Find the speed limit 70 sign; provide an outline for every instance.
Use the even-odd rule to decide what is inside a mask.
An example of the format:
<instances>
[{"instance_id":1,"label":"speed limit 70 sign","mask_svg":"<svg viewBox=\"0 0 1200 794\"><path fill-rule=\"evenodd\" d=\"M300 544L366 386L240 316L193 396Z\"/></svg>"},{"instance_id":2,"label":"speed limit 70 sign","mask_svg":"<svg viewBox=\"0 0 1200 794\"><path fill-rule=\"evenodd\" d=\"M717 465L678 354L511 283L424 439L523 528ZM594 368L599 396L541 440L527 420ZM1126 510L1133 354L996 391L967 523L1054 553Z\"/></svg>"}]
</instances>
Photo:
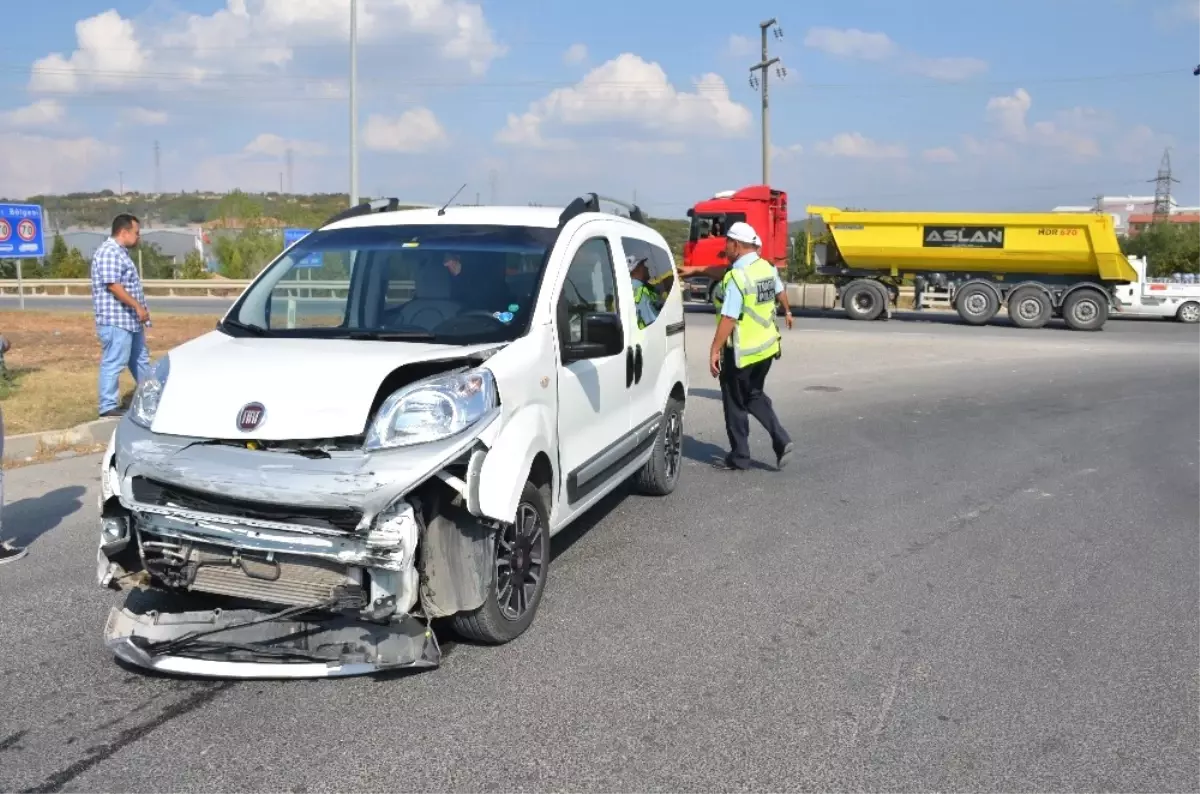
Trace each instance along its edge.
<instances>
[{"instance_id":1,"label":"speed limit 70 sign","mask_svg":"<svg viewBox=\"0 0 1200 794\"><path fill-rule=\"evenodd\" d=\"M0 204L0 259L9 258L40 258L46 255L44 240L43 209L40 205L18 204Z\"/></svg>"}]
</instances>

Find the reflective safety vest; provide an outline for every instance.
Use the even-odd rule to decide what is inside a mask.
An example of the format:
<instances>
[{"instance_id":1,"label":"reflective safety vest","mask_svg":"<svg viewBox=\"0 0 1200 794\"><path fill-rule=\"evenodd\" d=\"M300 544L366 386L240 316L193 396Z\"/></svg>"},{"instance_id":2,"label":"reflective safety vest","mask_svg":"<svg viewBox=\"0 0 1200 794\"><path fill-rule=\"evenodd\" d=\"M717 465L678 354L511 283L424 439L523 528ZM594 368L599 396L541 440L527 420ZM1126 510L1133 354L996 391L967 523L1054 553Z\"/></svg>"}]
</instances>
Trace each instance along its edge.
<instances>
[{"instance_id":1,"label":"reflective safety vest","mask_svg":"<svg viewBox=\"0 0 1200 794\"><path fill-rule=\"evenodd\" d=\"M657 297L656 293L648 287L643 284L635 288L634 297L635 312L639 329L645 329L645 324L640 315L636 310L636 306L644 300L648 301L652 307L657 308L655 305Z\"/></svg>"},{"instance_id":2,"label":"reflective safety vest","mask_svg":"<svg viewBox=\"0 0 1200 794\"><path fill-rule=\"evenodd\" d=\"M743 300L741 313L727 345L733 348L735 367L744 368L779 355L781 336L775 322L776 287L777 268L760 258L741 268L729 268L713 295L713 302L719 314L725 294L731 285L741 293Z\"/></svg>"}]
</instances>

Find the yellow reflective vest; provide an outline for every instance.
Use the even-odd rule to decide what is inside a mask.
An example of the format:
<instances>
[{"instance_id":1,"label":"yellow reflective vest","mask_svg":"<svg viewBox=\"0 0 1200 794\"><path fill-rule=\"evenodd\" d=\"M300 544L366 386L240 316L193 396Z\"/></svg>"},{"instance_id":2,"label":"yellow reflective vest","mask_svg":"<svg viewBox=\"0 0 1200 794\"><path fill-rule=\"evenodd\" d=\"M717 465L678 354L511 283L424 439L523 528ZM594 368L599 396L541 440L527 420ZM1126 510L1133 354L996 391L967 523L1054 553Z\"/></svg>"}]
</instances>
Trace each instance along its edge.
<instances>
[{"instance_id":1,"label":"yellow reflective vest","mask_svg":"<svg viewBox=\"0 0 1200 794\"><path fill-rule=\"evenodd\" d=\"M727 344L733 348L735 367L744 368L779 355L781 335L775 323L776 287L777 269L763 258L758 259L741 268L730 267L714 293L713 302L719 315L725 294L731 285L739 291L743 298L741 315L737 318L737 324Z\"/></svg>"}]
</instances>

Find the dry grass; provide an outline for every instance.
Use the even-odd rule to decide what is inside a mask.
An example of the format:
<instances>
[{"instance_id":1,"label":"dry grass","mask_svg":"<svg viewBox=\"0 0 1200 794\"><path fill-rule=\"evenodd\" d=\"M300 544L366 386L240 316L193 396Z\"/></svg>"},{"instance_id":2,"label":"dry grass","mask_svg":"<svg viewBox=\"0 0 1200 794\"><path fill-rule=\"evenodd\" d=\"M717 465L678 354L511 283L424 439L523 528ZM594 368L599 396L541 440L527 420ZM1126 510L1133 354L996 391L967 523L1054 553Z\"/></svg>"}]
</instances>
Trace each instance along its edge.
<instances>
[{"instance_id":1,"label":"dry grass","mask_svg":"<svg viewBox=\"0 0 1200 794\"><path fill-rule=\"evenodd\" d=\"M97 384L100 349L91 313L0 311L0 331L13 345L4 358L13 382L11 386L0 385L0 402L4 416L4 432L10 435L68 428L97 418ZM152 361L171 348L213 329L216 319L210 315L170 316L155 314L147 338ZM121 376L123 405L127 405L135 385L127 369Z\"/></svg>"}]
</instances>

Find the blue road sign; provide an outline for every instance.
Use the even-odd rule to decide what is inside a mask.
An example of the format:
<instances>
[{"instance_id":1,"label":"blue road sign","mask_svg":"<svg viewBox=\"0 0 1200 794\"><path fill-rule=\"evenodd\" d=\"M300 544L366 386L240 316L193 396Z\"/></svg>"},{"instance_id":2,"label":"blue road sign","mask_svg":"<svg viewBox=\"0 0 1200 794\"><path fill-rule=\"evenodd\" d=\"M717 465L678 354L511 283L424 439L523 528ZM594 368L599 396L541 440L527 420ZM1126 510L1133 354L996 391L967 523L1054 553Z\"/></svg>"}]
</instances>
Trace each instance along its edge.
<instances>
[{"instance_id":1,"label":"blue road sign","mask_svg":"<svg viewBox=\"0 0 1200 794\"><path fill-rule=\"evenodd\" d=\"M285 249L291 246L306 236L312 231L311 229L289 228L284 228L283 233L284 243ZM313 253L293 265L293 269L306 268L318 268L322 266L323 262L323 256L319 253Z\"/></svg>"},{"instance_id":2,"label":"blue road sign","mask_svg":"<svg viewBox=\"0 0 1200 794\"><path fill-rule=\"evenodd\" d=\"M11 258L40 258L46 255L43 232L43 209L40 205L18 204L0 204L0 259Z\"/></svg>"}]
</instances>

